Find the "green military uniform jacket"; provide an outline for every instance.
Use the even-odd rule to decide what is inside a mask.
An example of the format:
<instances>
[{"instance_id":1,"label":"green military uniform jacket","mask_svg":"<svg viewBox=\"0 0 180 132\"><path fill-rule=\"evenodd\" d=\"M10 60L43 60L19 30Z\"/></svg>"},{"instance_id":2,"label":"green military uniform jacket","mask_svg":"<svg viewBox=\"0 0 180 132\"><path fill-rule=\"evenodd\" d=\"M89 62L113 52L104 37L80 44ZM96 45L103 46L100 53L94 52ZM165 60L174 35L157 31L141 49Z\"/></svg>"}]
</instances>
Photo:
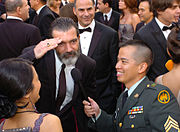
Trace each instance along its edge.
<instances>
[{"instance_id":1,"label":"green military uniform jacket","mask_svg":"<svg viewBox=\"0 0 180 132\"><path fill-rule=\"evenodd\" d=\"M175 97L170 90L166 87L155 83L148 80L147 76L137 87L133 92L128 98L124 105L123 109L122 106L122 93L118 99L117 106L117 107L114 115L108 115L106 112L102 111L100 116L97 120L95 126L93 121L91 119L88 126L92 127L96 127L96 129L100 132L179 132L180 118L180 110L179 106Z\"/></svg>"}]
</instances>

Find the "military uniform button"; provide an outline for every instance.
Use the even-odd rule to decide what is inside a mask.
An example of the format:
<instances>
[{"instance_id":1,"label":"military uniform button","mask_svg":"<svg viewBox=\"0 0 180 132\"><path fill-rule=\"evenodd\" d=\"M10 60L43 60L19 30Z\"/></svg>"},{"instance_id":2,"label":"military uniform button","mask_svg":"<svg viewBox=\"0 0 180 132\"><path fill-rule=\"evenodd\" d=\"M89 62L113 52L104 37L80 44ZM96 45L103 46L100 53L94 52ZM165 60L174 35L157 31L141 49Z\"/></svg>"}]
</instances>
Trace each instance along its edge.
<instances>
[{"instance_id":1,"label":"military uniform button","mask_svg":"<svg viewBox=\"0 0 180 132\"><path fill-rule=\"evenodd\" d=\"M132 123L131 128L134 128L134 124L133 125Z\"/></svg>"},{"instance_id":2,"label":"military uniform button","mask_svg":"<svg viewBox=\"0 0 180 132\"><path fill-rule=\"evenodd\" d=\"M119 127L122 127L122 123L119 123Z\"/></svg>"}]
</instances>

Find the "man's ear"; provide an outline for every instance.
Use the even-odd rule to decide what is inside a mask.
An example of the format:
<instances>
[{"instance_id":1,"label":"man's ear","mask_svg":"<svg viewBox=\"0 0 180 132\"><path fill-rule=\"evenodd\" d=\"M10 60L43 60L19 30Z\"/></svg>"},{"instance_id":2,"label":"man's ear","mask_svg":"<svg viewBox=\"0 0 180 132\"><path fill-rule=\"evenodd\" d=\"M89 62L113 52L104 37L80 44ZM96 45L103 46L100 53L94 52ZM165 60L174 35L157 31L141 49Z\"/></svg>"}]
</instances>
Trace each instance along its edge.
<instances>
[{"instance_id":1,"label":"man's ear","mask_svg":"<svg viewBox=\"0 0 180 132\"><path fill-rule=\"evenodd\" d=\"M146 62L144 62L140 64L139 63L138 72L139 73L147 72L146 71L148 67L148 64Z\"/></svg>"},{"instance_id":2,"label":"man's ear","mask_svg":"<svg viewBox=\"0 0 180 132\"><path fill-rule=\"evenodd\" d=\"M107 3L103 4L107 7L109 7L109 4Z\"/></svg>"},{"instance_id":3,"label":"man's ear","mask_svg":"<svg viewBox=\"0 0 180 132\"><path fill-rule=\"evenodd\" d=\"M21 14L21 8L19 6L16 8L16 12L18 15Z\"/></svg>"}]
</instances>

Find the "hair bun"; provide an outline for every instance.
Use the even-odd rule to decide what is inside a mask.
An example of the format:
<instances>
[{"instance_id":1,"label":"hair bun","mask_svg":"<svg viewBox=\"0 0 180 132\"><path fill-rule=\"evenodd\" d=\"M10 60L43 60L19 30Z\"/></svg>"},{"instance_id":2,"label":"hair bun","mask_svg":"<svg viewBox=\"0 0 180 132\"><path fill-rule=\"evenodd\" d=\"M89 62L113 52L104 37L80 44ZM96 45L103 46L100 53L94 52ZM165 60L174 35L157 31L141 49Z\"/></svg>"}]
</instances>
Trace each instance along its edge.
<instances>
[{"instance_id":1,"label":"hair bun","mask_svg":"<svg viewBox=\"0 0 180 132\"><path fill-rule=\"evenodd\" d=\"M0 119L4 118L8 118L11 117L16 113L17 107L14 102L9 101L8 99L9 98L5 96L0 94Z\"/></svg>"}]
</instances>

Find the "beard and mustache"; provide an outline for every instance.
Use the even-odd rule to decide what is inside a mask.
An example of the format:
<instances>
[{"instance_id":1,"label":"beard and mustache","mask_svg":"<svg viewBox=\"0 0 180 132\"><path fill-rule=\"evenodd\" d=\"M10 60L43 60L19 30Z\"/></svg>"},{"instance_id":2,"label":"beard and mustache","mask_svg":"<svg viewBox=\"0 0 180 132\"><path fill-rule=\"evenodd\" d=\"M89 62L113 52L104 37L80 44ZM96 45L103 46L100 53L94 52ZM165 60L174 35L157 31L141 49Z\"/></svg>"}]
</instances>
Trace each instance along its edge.
<instances>
[{"instance_id":1,"label":"beard and mustache","mask_svg":"<svg viewBox=\"0 0 180 132\"><path fill-rule=\"evenodd\" d=\"M67 66L71 65L75 65L75 64L77 60L80 55L80 50L78 49L77 51L65 52L67 53L59 54L58 52L58 56L62 63L63 63Z\"/></svg>"}]
</instances>

